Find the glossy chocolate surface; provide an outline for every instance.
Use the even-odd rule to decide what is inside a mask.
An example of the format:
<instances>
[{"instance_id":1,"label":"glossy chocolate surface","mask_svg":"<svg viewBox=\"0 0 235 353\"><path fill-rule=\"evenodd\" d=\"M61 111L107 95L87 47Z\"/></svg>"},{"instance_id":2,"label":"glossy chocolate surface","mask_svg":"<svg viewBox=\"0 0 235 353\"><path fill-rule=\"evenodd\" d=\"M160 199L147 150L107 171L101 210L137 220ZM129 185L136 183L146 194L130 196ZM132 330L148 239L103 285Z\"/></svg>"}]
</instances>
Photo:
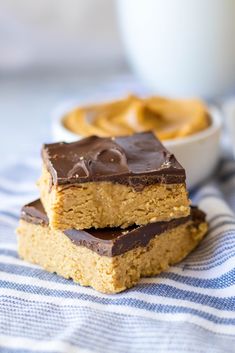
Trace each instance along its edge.
<instances>
[{"instance_id":1,"label":"glossy chocolate surface","mask_svg":"<svg viewBox=\"0 0 235 353\"><path fill-rule=\"evenodd\" d=\"M21 214L20 218L30 223L36 224L47 225L49 224L49 221L47 215L41 202L38 198L37 200L33 201L30 203L22 207Z\"/></svg>"},{"instance_id":2,"label":"glossy chocolate surface","mask_svg":"<svg viewBox=\"0 0 235 353\"><path fill-rule=\"evenodd\" d=\"M120 255L132 249L140 246L145 247L152 238L178 226L186 223L192 220L196 226L205 221L205 214L196 207L191 207L191 215L181 218L172 220L168 222L158 222L152 223L142 226L132 226L126 229L116 228L93 229L83 230L78 230L72 229L64 231L64 234L75 244L79 246L84 246L94 251L103 256L113 256ZM21 218L27 222L47 226L48 224L48 218L39 199L22 208Z\"/></svg>"},{"instance_id":3,"label":"glossy chocolate surface","mask_svg":"<svg viewBox=\"0 0 235 353\"><path fill-rule=\"evenodd\" d=\"M71 143L65 143L63 142L44 145L42 151L43 160L52 178L52 185L60 185L74 183L81 183L95 181L108 181L132 186L137 189L151 184L160 183L168 184L185 182L185 171L182 166L178 163L174 155L167 151L158 139L150 132L145 132L126 137L104 138L93 136Z\"/></svg>"}]
</instances>

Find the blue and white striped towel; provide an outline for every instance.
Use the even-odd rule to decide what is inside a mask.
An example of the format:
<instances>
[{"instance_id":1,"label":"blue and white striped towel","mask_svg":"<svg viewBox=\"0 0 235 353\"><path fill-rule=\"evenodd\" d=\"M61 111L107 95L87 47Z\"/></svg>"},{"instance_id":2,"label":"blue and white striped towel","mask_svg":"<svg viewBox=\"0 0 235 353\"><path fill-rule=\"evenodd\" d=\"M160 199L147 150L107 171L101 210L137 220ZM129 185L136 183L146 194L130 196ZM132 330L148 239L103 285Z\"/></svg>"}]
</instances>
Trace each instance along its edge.
<instances>
[{"instance_id":1,"label":"blue and white striped towel","mask_svg":"<svg viewBox=\"0 0 235 353\"><path fill-rule=\"evenodd\" d=\"M232 210L235 210L235 162L231 160L222 160L216 180L208 181L203 187L193 192L192 197L207 213L210 226L210 232L197 249L184 261L167 272L153 278L143 279L138 286L123 293L115 295L106 295L98 293L92 289L83 287L22 261L18 258L14 230L17 224L21 205L37 197L37 192L34 183L39 173L39 161L33 159L23 163L9 166L0 174L0 353L16 352L20 353L33 352L146 352L235 352L235 217Z\"/></svg>"}]
</instances>

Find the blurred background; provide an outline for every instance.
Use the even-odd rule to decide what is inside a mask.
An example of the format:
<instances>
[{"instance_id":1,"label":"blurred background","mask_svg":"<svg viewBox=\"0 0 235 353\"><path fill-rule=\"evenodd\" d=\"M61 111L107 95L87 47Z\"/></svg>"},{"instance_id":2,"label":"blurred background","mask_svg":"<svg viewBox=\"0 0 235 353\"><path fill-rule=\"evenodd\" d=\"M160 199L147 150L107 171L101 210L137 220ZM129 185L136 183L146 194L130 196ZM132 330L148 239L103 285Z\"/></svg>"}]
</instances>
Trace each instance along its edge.
<instances>
[{"instance_id":1,"label":"blurred background","mask_svg":"<svg viewBox=\"0 0 235 353\"><path fill-rule=\"evenodd\" d=\"M214 100L233 93L235 85L235 0L85 0L42 0L38 1L22 0L0 0L0 156L2 160L9 161L16 156L16 150L20 153L38 152L41 142L50 141L51 112L57 104L68 99L80 99L90 97L93 102L100 96L108 97L125 94L129 92L144 93L148 92L174 96L200 96Z\"/></svg>"},{"instance_id":2,"label":"blurred background","mask_svg":"<svg viewBox=\"0 0 235 353\"><path fill-rule=\"evenodd\" d=\"M106 92L111 90L128 91L129 74L118 30L115 0L43 0L35 2L28 0L0 0L0 118L1 122L0 131L0 157L7 162L16 157L16 153L38 152L40 144L51 139L50 132L50 124L51 112L56 105L62 101L79 97L88 96L94 97L101 92Z\"/></svg>"},{"instance_id":3,"label":"blurred background","mask_svg":"<svg viewBox=\"0 0 235 353\"><path fill-rule=\"evenodd\" d=\"M93 69L106 69L113 70L123 67L125 62L117 25L117 21L115 13L115 1L105 0L57 0L33 2L28 0L0 0L0 42L1 48L0 65L1 73L6 74L16 72L20 70L36 70L77 69L81 71Z\"/></svg>"}]
</instances>

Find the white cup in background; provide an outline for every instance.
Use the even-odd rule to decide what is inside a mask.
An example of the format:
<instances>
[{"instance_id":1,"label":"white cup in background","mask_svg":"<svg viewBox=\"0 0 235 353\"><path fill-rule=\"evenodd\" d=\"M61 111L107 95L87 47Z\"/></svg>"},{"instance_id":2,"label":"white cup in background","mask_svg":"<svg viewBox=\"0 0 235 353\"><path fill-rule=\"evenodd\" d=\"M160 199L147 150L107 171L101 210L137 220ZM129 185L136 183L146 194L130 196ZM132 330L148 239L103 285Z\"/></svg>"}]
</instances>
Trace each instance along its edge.
<instances>
[{"instance_id":1,"label":"white cup in background","mask_svg":"<svg viewBox=\"0 0 235 353\"><path fill-rule=\"evenodd\" d=\"M222 106L222 110L223 110L225 116L226 130L228 131L229 143L228 145L231 150L232 147L233 154L235 158L235 99L229 99L229 100L225 102Z\"/></svg>"},{"instance_id":2,"label":"white cup in background","mask_svg":"<svg viewBox=\"0 0 235 353\"><path fill-rule=\"evenodd\" d=\"M134 70L147 85L157 93L174 96L200 96L208 98L224 94L235 86L235 0L118 0L118 16L124 44L129 61Z\"/></svg>"}]
</instances>

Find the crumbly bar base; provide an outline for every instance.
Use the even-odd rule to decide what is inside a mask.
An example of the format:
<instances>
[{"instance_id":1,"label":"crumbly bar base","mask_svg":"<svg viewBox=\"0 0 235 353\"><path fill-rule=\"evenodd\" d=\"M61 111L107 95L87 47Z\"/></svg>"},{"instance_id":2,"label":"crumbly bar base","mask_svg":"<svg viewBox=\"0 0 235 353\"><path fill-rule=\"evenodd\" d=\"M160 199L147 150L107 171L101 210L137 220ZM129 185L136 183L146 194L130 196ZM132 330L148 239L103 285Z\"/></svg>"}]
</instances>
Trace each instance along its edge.
<instances>
[{"instance_id":1,"label":"crumbly bar base","mask_svg":"<svg viewBox=\"0 0 235 353\"><path fill-rule=\"evenodd\" d=\"M139 247L129 251L121 255L112 257L100 256L95 252L83 246L77 246L61 231L53 230L47 226L37 225L21 220L17 231L18 235L18 248L20 257L25 260L40 265L47 271L54 272L66 278L70 278L84 286L90 286L103 293L117 293L133 286L139 281L140 277L147 276L152 276L168 269L169 266L180 261L194 249L206 233L207 229L207 223L202 223L197 227L191 222L186 223L153 238L146 247Z\"/></svg>"},{"instance_id":2,"label":"crumbly bar base","mask_svg":"<svg viewBox=\"0 0 235 353\"><path fill-rule=\"evenodd\" d=\"M92 227L98 228L111 227L120 227L125 228L132 224L143 225L151 222L168 221L173 218L181 218L189 215L190 211L188 195L185 184L158 184L146 186L142 191L135 191L132 187L120 184L108 182L92 182L62 186L51 186L51 176L44 166L42 175L39 181L40 197L49 218L51 228L63 230L72 228L79 229L88 229Z\"/></svg>"}]
</instances>

